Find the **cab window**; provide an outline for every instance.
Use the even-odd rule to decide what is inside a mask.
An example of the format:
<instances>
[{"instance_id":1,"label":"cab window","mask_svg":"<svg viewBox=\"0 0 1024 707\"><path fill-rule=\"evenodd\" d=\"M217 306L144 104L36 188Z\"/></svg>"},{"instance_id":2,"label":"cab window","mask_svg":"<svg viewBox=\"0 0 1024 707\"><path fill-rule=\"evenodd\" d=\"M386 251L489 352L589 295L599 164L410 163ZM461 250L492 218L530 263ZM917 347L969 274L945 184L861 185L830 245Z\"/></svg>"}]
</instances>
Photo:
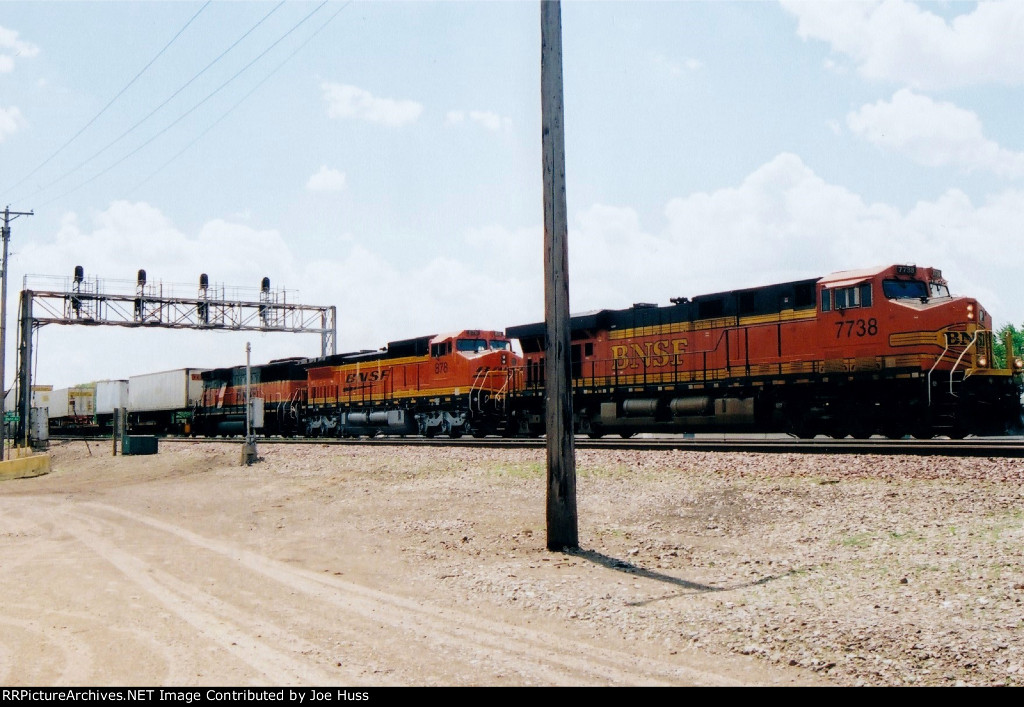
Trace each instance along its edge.
<instances>
[{"instance_id":1,"label":"cab window","mask_svg":"<svg viewBox=\"0 0 1024 707\"><path fill-rule=\"evenodd\" d=\"M852 287L838 288L831 290L833 308L837 310L870 307L872 303L871 287L870 283L863 283ZM828 293L826 290L823 294L823 311L830 311L824 306L824 301Z\"/></svg>"},{"instance_id":2,"label":"cab window","mask_svg":"<svg viewBox=\"0 0 1024 707\"><path fill-rule=\"evenodd\" d=\"M458 352L475 352L487 350L487 340L483 339L458 339L456 346Z\"/></svg>"},{"instance_id":3,"label":"cab window","mask_svg":"<svg viewBox=\"0 0 1024 707\"><path fill-rule=\"evenodd\" d=\"M923 281L917 280L883 280L883 293L887 299L916 299L927 298L929 294L928 286Z\"/></svg>"}]
</instances>

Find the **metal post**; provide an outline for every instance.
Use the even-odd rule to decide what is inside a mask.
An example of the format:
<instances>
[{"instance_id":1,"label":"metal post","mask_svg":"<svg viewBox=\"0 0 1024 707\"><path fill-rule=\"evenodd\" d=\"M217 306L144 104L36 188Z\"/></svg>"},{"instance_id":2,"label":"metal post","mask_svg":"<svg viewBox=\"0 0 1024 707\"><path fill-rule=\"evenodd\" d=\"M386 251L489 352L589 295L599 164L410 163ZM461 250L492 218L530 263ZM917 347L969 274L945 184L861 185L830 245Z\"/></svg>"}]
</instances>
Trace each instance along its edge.
<instances>
[{"instance_id":1,"label":"metal post","mask_svg":"<svg viewBox=\"0 0 1024 707\"><path fill-rule=\"evenodd\" d=\"M8 266L8 256L10 233L8 222L9 210L5 208L2 229L3 252L2 269L2 285L0 285L0 460L5 459L6 443L6 394L5 368L6 348L7 344L6 325Z\"/></svg>"},{"instance_id":2,"label":"metal post","mask_svg":"<svg viewBox=\"0 0 1024 707\"><path fill-rule=\"evenodd\" d=\"M547 502L547 550L557 551L578 546L575 457L571 381L569 289L568 279L567 218L565 178L564 127L560 1L541 0L541 66L544 226L546 350L545 357L546 390L545 411L548 471Z\"/></svg>"},{"instance_id":3,"label":"metal post","mask_svg":"<svg viewBox=\"0 0 1024 707\"><path fill-rule=\"evenodd\" d=\"M34 325L32 314L33 293L28 290L22 290L20 297L19 368L18 386L19 396L19 409L18 436L24 438L24 446L28 447L31 404L31 376L32 336Z\"/></svg>"},{"instance_id":4,"label":"metal post","mask_svg":"<svg viewBox=\"0 0 1024 707\"><path fill-rule=\"evenodd\" d=\"M250 465L258 460L256 448L255 437L252 432L251 378L250 354L251 350L251 345L247 341L246 348L246 374L245 397L245 440L242 451L241 460L242 465Z\"/></svg>"},{"instance_id":5,"label":"metal post","mask_svg":"<svg viewBox=\"0 0 1024 707\"><path fill-rule=\"evenodd\" d=\"M19 216L28 215L33 215L33 211L25 212L11 212L8 205L3 212L3 223L0 227L0 236L3 242L2 247L3 254L2 265L2 274L0 288L0 460L5 459L6 443L6 425L4 421L6 410L6 385L5 372L7 337L6 333L7 305L7 289L9 266L8 260L10 233L10 221Z\"/></svg>"},{"instance_id":6,"label":"metal post","mask_svg":"<svg viewBox=\"0 0 1024 707\"><path fill-rule=\"evenodd\" d=\"M251 345L247 341L246 348L246 379L245 398L246 420L246 440L250 442L252 437L250 396L251 386L251 372L250 361Z\"/></svg>"}]
</instances>

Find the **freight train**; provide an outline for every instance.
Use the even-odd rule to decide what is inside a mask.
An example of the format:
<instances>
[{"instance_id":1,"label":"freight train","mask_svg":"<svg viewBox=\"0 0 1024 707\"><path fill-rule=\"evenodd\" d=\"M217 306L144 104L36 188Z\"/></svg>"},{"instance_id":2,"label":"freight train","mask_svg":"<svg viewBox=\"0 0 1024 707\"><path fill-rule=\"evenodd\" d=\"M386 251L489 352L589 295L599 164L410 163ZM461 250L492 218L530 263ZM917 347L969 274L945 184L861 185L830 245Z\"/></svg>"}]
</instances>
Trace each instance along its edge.
<instances>
[{"instance_id":1,"label":"freight train","mask_svg":"<svg viewBox=\"0 0 1024 707\"><path fill-rule=\"evenodd\" d=\"M1006 368L993 366L994 327L990 315L973 297L952 296L940 270L910 264L838 272L822 277L670 300L670 305L643 304L571 316L571 370L575 432L596 437L608 434L715 432L782 432L805 438L823 434L835 437L997 435L1021 432L1022 361L1009 349ZM262 414L248 413L262 435L353 437L383 435L463 436L536 436L544 434L545 327L542 322L510 327L504 331L471 330L392 342L384 348L316 358L284 359L257 366L183 371L199 389L185 395L180 410L129 408L129 426L215 437L246 433L246 392Z\"/></svg>"}]
</instances>

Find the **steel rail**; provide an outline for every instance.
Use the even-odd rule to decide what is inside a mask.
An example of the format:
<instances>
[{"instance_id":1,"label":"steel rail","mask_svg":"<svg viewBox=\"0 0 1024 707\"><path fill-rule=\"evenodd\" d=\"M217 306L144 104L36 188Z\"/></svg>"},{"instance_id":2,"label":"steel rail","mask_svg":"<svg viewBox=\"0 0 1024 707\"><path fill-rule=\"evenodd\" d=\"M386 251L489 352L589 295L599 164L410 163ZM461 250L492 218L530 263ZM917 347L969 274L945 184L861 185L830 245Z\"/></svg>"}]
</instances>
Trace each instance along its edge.
<instances>
[{"instance_id":1,"label":"steel rail","mask_svg":"<svg viewBox=\"0 0 1024 707\"><path fill-rule=\"evenodd\" d=\"M731 437L725 435L701 439L673 438L591 439L577 436L575 443L576 449L593 450L732 452L772 454L804 454L981 457L1004 458L1024 458L1024 437L972 437L961 440L943 439L920 440L916 439L895 440L876 438L865 440L818 438L812 439ZM453 447L503 449L544 449L544 438L509 438L497 437L456 439L415 437L337 438L300 438L260 437L256 441L261 445L372 446L376 447L403 446ZM159 437L161 442L178 443L242 443L241 438L223 437L168 437ZM109 442L111 437L50 436L53 441L83 440L93 442Z\"/></svg>"}]
</instances>

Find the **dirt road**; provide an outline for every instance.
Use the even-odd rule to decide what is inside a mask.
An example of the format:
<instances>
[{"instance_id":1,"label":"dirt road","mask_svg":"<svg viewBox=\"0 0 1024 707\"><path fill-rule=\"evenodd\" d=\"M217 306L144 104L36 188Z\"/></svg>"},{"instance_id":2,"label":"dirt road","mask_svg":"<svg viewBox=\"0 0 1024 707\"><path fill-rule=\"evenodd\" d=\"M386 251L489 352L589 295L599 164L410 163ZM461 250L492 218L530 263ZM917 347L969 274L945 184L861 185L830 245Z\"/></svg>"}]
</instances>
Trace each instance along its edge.
<instances>
[{"instance_id":1,"label":"dirt road","mask_svg":"<svg viewBox=\"0 0 1024 707\"><path fill-rule=\"evenodd\" d=\"M990 480L971 482L988 494L967 502L1003 510L984 527L999 527L1000 540L982 539L970 558L926 561L985 575L983 597L957 597L958 613L943 609L930 584L908 599L934 572L895 556L875 505L885 491L902 493L903 483L853 477L822 483L820 465L808 479L774 468L757 477L755 455L682 456L678 453L580 453L580 552L552 554L544 549L543 453L316 446L260 447L261 463L240 467L240 444L162 443L158 456L111 457L109 447L76 442L52 446L53 473L0 484L0 685L107 686L815 685L888 684L1016 684L1021 675L1024 580L1020 554L1022 486ZM870 642L891 642L908 630L905 602L934 604L939 628L915 616L916 643L892 647L911 656L874 664ZM956 627L972 632L983 625L999 663L980 656L944 665L942 645L958 644ZM826 495L864 504L821 509ZM946 498L957 494L942 483L917 481ZM1004 475L1021 473L1013 462L991 462ZM947 554L959 546L941 531L935 535ZM833 513L843 520L833 536L823 537ZM848 523L863 527L862 552L848 539L858 537ZM861 582L834 574L861 572Z\"/></svg>"}]
</instances>

